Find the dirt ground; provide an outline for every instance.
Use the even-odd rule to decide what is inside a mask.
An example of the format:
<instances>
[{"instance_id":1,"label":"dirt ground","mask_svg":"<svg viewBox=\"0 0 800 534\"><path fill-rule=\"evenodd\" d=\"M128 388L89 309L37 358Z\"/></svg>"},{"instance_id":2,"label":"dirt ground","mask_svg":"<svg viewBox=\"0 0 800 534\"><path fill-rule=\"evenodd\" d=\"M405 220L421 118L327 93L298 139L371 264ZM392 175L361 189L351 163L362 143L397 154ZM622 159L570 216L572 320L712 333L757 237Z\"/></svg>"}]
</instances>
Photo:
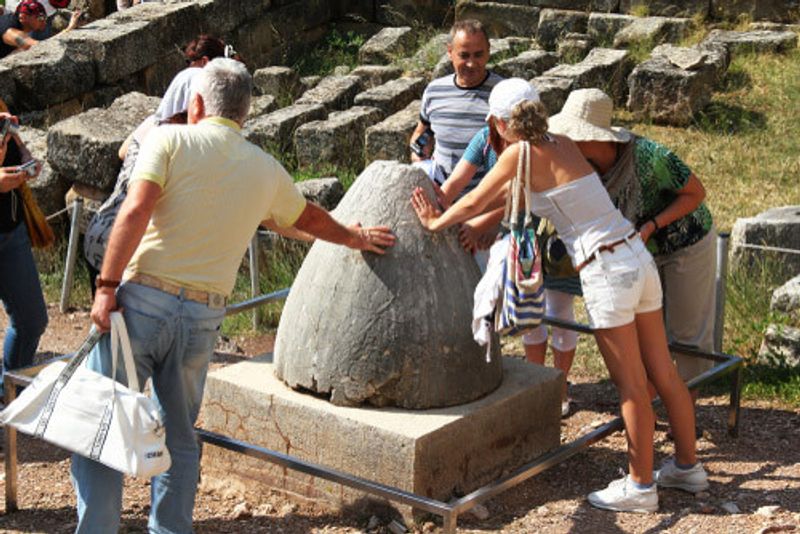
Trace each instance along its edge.
<instances>
[{"instance_id":1,"label":"dirt ground","mask_svg":"<svg viewBox=\"0 0 800 534\"><path fill-rule=\"evenodd\" d=\"M712 484L708 491L695 496L675 490L660 490L660 512L656 514L613 513L592 509L585 500L586 493L605 486L625 463L625 439L620 432L573 458L485 503L480 518L468 513L459 520L459 532L567 533L672 532L682 534L800 532L800 410L777 403L745 402L742 407L740 437L733 439L726 434L727 396L702 396L698 407L698 421L705 433L698 443L699 457L709 472ZM298 503L276 492L242 495L219 489L219 484L201 484L195 511L195 530L200 533L319 533L390 532L389 519L349 510L333 510L320 504ZM65 533L74 531L76 520L67 453L39 441L19 436L19 512L8 513L0 502L0 533ZM562 441L567 442L617 415L617 403L613 385L576 373L571 376L575 410L562 423ZM74 350L88 332L89 318L85 310L63 315L50 306L50 325L40 345L41 358ZM147 483L131 479L126 481L122 533L145 532L150 493ZM220 341L212 366L218 367L271 350L272 339L267 335ZM662 413L656 435L657 462L669 456L672 450ZM440 526L433 520L411 528L417 532L440 532ZM5 327L6 318L0 311L0 329Z\"/></svg>"}]
</instances>

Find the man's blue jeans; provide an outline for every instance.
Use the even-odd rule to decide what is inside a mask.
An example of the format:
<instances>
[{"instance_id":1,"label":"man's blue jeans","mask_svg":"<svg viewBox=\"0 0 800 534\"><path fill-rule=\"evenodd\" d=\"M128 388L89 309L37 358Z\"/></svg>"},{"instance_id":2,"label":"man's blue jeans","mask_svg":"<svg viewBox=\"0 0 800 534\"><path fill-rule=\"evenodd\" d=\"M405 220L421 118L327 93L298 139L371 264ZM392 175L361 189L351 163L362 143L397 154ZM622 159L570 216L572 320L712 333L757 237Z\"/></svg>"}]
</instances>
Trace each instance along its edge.
<instances>
[{"instance_id":1,"label":"man's blue jeans","mask_svg":"<svg viewBox=\"0 0 800 534\"><path fill-rule=\"evenodd\" d=\"M166 428L166 443L172 459L172 466L167 472L152 479L149 529L151 533L188 533L192 531L192 516L199 473L199 449L193 429L201 405L208 365L225 309L216 309L139 284L125 283L117 291L117 301L123 312L130 338L140 385L152 376L154 397L159 405ZM72 455L72 475L77 494L79 521L76 533L115 533L119 530L122 494L122 474L84 457ZM107 376L111 376L110 336L106 334L88 357L88 365ZM117 379L126 384L124 369L118 369Z\"/></svg>"},{"instance_id":2,"label":"man's blue jeans","mask_svg":"<svg viewBox=\"0 0 800 534\"><path fill-rule=\"evenodd\" d=\"M3 371L31 365L41 336L44 332L48 321L47 312L32 251L30 242L25 224L19 224L16 229L6 233L0 233L0 297L8 317L8 324L3 345L3 364L0 373L0 396L3 391Z\"/></svg>"}]
</instances>

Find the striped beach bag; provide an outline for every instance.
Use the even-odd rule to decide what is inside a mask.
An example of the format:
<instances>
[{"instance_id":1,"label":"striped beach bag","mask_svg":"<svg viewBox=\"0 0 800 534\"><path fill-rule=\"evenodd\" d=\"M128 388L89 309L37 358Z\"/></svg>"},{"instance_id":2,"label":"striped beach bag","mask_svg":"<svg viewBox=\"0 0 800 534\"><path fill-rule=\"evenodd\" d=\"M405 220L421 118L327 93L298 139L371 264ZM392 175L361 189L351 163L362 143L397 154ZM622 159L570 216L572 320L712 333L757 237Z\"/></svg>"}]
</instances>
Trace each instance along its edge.
<instances>
[{"instance_id":1,"label":"striped beach bag","mask_svg":"<svg viewBox=\"0 0 800 534\"><path fill-rule=\"evenodd\" d=\"M504 220L509 229L509 244L503 267L503 282L495 313L495 330L502 335L517 335L540 325L544 312L544 293L542 263L535 234L535 227L530 207L530 154L529 143L522 141L520 145L520 151L517 172L510 187L506 204Z\"/></svg>"}]
</instances>

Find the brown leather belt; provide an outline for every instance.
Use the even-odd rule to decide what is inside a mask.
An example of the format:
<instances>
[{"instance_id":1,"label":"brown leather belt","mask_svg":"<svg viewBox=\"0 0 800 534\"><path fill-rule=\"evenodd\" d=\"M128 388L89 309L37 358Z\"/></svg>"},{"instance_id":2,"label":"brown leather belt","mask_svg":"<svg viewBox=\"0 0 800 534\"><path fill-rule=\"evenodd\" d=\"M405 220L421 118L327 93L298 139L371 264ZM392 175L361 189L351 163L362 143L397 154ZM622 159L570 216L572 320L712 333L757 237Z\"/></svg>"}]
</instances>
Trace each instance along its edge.
<instances>
[{"instance_id":1,"label":"brown leather belt","mask_svg":"<svg viewBox=\"0 0 800 534\"><path fill-rule=\"evenodd\" d=\"M593 254L587 258L576 267L576 272L579 272L588 265L594 261L599 253L607 251L613 252L616 247L625 243L629 240L636 236L638 232L634 230L631 234L623 238L608 244L604 244L597 248Z\"/></svg>"},{"instance_id":2,"label":"brown leather belt","mask_svg":"<svg viewBox=\"0 0 800 534\"><path fill-rule=\"evenodd\" d=\"M219 309L225 307L227 298L223 294L185 288L175 284L170 283L149 275L138 273L126 280L128 281L153 288L175 296L183 296L185 299L204 304L211 308Z\"/></svg>"}]
</instances>

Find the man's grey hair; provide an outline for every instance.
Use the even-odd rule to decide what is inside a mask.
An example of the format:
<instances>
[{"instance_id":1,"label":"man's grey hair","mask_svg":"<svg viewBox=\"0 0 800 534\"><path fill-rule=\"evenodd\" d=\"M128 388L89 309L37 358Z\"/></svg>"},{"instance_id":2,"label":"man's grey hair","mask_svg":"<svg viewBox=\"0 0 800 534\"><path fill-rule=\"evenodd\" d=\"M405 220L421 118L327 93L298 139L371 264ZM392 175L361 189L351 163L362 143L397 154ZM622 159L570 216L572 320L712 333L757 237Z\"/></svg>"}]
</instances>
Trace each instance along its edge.
<instances>
[{"instance_id":1,"label":"man's grey hair","mask_svg":"<svg viewBox=\"0 0 800 534\"><path fill-rule=\"evenodd\" d=\"M205 115L209 117L215 116L223 117L242 124L249 112L252 89L252 78L243 63L232 59L222 58L215 58L204 67L201 72L193 78L192 92L198 94L202 97L205 108Z\"/></svg>"},{"instance_id":2,"label":"man's grey hair","mask_svg":"<svg viewBox=\"0 0 800 534\"><path fill-rule=\"evenodd\" d=\"M454 23L450 31L448 38L448 44L452 44L457 33L462 32L468 35L477 34L483 34L487 44L490 42L488 33L484 25L479 21L475 19L463 19Z\"/></svg>"}]
</instances>

